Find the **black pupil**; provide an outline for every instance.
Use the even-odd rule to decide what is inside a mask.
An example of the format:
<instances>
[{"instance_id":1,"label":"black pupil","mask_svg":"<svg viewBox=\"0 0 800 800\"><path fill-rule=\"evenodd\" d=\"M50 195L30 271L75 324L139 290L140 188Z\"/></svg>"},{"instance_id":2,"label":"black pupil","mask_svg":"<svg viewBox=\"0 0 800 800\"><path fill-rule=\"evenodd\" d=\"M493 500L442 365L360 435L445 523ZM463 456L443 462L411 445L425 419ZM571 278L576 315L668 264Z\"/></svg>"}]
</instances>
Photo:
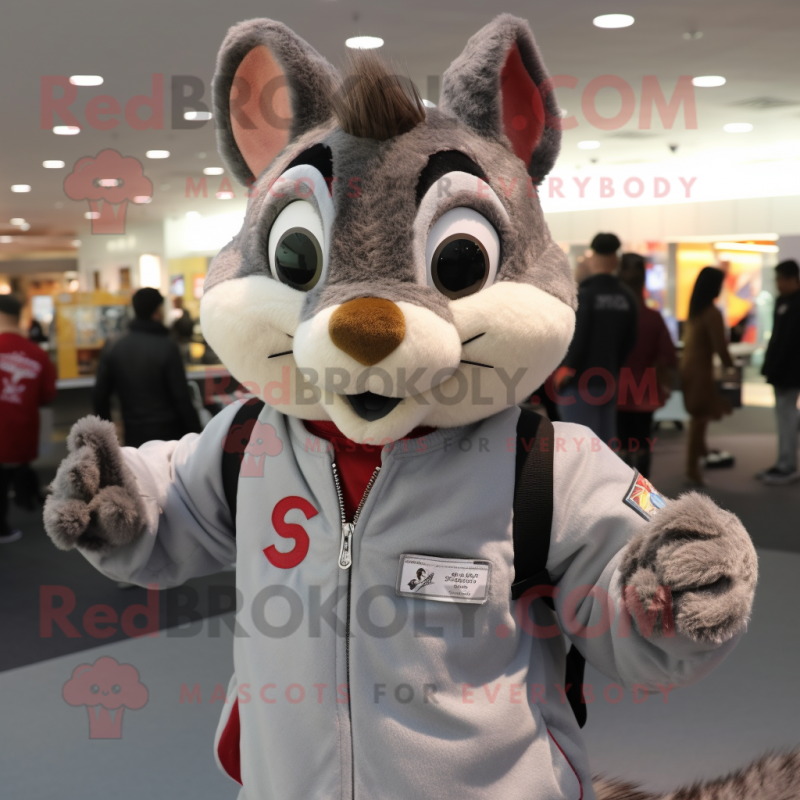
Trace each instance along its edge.
<instances>
[{"instance_id":1,"label":"black pupil","mask_svg":"<svg viewBox=\"0 0 800 800\"><path fill-rule=\"evenodd\" d=\"M295 231L284 236L278 244L275 257L277 270L280 276L290 284L300 287L304 287L316 278L319 265L319 252L315 240L311 234Z\"/></svg>"},{"instance_id":2,"label":"black pupil","mask_svg":"<svg viewBox=\"0 0 800 800\"><path fill-rule=\"evenodd\" d=\"M444 246L439 253L437 261L433 266L437 273L438 283L445 291L455 294L461 294L472 288L480 288L487 274L487 268L486 259L483 251L479 245L471 239L459 238L451 241Z\"/></svg>"}]
</instances>

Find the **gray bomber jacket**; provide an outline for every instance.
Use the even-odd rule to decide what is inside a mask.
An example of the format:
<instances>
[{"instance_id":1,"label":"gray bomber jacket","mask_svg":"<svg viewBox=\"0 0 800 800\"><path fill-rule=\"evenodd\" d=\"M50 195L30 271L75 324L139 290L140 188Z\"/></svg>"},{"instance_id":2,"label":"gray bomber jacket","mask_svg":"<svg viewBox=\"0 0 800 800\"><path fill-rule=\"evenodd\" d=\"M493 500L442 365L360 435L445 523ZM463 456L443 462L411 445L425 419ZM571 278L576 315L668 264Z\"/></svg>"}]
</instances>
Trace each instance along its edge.
<instances>
[{"instance_id":1,"label":"gray bomber jacket","mask_svg":"<svg viewBox=\"0 0 800 800\"><path fill-rule=\"evenodd\" d=\"M243 784L239 800L458 798L462 800L593 799L590 768L578 726L564 695L565 638L554 626L556 622L592 665L621 686L640 684L651 690L695 681L723 659L738 637L718 646L697 644L679 636L645 638L622 619L618 565L626 542L648 521L626 502L635 474L586 428L571 424L555 424L554 512L548 569L558 589L554 613L542 602L514 604L509 590L513 581L512 506L516 407L466 427L439 430L423 438L384 447L381 467L354 527L342 526L331 452L297 420L265 405L254 431L239 481L236 539L222 488L221 459L223 443L239 404L220 412L201 434L122 450L147 507L147 527L140 539L107 555L83 554L111 578L167 588L235 562L241 604L236 620L246 635L234 638L234 674L216 739L218 765ZM350 541L351 568L339 568L344 538ZM593 695L601 701L605 687L594 686Z\"/></svg>"}]
</instances>

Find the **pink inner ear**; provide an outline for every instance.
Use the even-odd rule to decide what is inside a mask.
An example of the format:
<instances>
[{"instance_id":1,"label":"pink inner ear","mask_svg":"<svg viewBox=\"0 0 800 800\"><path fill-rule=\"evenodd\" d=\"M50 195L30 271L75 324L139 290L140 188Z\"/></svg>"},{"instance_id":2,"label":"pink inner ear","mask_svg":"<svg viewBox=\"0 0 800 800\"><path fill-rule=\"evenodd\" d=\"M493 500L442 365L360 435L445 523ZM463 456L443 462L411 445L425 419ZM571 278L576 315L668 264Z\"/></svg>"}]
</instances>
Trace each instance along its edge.
<instances>
[{"instance_id":1,"label":"pink inner ear","mask_svg":"<svg viewBox=\"0 0 800 800\"><path fill-rule=\"evenodd\" d=\"M237 70L232 84L230 96L231 126L235 140L244 159L254 176L258 177L289 141L292 115L287 85L283 71L266 46L261 45L252 49L241 62ZM263 95L264 101L262 110L260 99Z\"/></svg>"},{"instance_id":2,"label":"pink inner ear","mask_svg":"<svg viewBox=\"0 0 800 800\"><path fill-rule=\"evenodd\" d=\"M535 83L524 66L518 46L515 42L509 51L501 75L502 119L504 132L511 142L515 154L528 165L533 153L541 138L544 129L545 113L541 96Z\"/></svg>"}]
</instances>

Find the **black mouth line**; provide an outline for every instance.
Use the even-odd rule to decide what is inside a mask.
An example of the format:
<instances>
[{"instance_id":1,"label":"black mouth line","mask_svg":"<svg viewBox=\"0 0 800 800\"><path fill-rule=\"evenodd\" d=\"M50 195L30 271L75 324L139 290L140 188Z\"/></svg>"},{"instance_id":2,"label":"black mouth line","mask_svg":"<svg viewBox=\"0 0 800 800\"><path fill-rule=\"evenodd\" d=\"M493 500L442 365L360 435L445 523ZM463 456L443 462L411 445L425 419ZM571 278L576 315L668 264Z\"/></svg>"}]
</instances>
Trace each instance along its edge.
<instances>
[{"instance_id":1,"label":"black mouth line","mask_svg":"<svg viewBox=\"0 0 800 800\"><path fill-rule=\"evenodd\" d=\"M270 359L283 356L292 354L294 350L288 350L290 351L286 351L274 354L268 356L268 359Z\"/></svg>"},{"instance_id":2,"label":"black mouth line","mask_svg":"<svg viewBox=\"0 0 800 800\"><path fill-rule=\"evenodd\" d=\"M363 392L363 393L352 395L344 395L357 415L364 420L370 422L376 421L385 417L394 410L403 398L388 397L370 392Z\"/></svg>"}]
</instances>

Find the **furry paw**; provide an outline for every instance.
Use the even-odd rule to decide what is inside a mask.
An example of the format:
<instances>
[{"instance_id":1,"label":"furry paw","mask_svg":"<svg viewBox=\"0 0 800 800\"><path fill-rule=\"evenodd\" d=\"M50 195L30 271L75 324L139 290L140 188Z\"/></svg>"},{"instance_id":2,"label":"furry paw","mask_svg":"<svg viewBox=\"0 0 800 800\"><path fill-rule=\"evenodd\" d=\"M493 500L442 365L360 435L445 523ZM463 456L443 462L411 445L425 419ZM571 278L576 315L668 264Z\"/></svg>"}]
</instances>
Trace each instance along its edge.
<instances>
[{"instance_id":1,"label":"furry paw","mask_svg":"<svg viewBox=\"0 0 800 800\"><path fill-rule=\"evenodd\" d=\"M66 551L78 546L88 550L103 551L131 542L140 535L144 522L144 511L135 479L125 464L113 424L90 415L74 425L67 441L69 454L59 467L44 508L44 525L48 534L58 548Z\"/></svg>"},{"instance_id":2,"label":"furry paw","mask_svg":"<svg viewBox=\"0 0 800 800\"><path fill-rule=\"evenodd\" d=\"M705 495L689 492L671 503L656 516L641 533L628 544L621 566L624 603L635 619L636 593L646 611L658 611L655 633L665 632L672 618L677 631L693 640L719 644L743 629L749 618L757 580L757 556L749 536L737 517L721 509Z\"/></svg>"}]
</instances>

